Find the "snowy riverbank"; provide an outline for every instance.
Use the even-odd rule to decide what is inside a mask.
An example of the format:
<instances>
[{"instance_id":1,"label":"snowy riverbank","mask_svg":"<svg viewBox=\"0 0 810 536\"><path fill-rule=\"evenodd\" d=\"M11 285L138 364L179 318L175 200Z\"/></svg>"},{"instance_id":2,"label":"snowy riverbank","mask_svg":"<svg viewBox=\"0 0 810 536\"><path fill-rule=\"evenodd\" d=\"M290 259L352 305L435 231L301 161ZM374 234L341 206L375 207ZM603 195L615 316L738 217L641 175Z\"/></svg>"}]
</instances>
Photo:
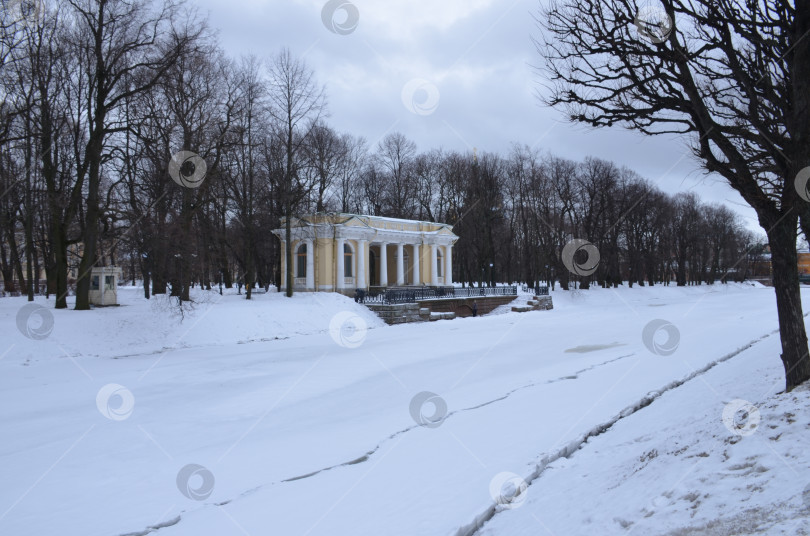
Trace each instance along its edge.
<instances>
[{"instance_id":1,"label":"snowy riverbank","mask_svg":"<svg viewBox=\"0 0 810 536\"><path fill-rule=\"evenodd\" d=\"M164 302L143 300L137 289L121 290L121 307L82 312L53 310L53 330L43 341L26 338L17 330L16 317L25 299L1 299L0 426L5 435L0 454L4 485L0 493L0 532L6 534L117 535L155 531L162 535L278 534L454 534L468 532L487 518L479 534L802 534L808 507L801 494L810 481L810 458L805 440L809 421L807 389L779 396L782 384L773 290L733 284L687 288L667 287L554 292L555 310L388 327L352 300L328 294L295 296L291 301L271 292L247 304L238 296L198 295L196 308L182 318ZM722 411L737 398L755 405L761 419L749 436L725 425ZM521 479L532 483L510 504L500 483Z\"/></svg>"}]
</instances>

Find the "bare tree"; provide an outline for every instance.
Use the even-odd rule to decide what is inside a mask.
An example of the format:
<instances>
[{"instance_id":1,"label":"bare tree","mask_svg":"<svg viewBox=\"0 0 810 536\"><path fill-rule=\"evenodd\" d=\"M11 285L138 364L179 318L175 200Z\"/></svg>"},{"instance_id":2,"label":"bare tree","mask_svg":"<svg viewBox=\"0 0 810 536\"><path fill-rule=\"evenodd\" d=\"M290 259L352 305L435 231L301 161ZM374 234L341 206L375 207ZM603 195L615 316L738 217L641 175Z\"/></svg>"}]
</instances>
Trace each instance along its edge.
<instances>
[{"instance_id":1,"label":"bare tree","mask_svg":"<svg viewBox=\"0 0 810 536\"><path fill-rule=\"evenodd\" d=\"M315 212L322 212L326 210L328 192L331 188L335 179L339 175L341 167L345 161L347 148L336 131L321 121L310 127L307 142L304 147L308 168L313 176L315 203Z\"/></svg>"},{"instance_id":2,"label":"bare tree","mask_svg":"<svg viewBox=\"0 0 810 536\"><path fill-rule=\"evenodd\" d=\"M101 213L100 203L102 168L105 158L105 144L110 136L129 128L116 113L129 97L147 91L160 80L202 30L192 29L193 23L189 20L185 27L177 28L172 21L180 19L178 5L172 0L160 0L156 3L149 0L67 0L73 21L70 42L75 49L79 65L75 77L83 98L83 105L76 118L87 137L82 149L78 169L78 183L82 183L86 194L83 237L83 250L76 290L76 310L89 310L90 270L96 261Z\"/></svg>"},{"instance_id":3,"label":"bare tree","mask_svg":"<svg viewBox=\"0 0 810 536\"><path fill-rule=\"evenodd\" d=\"M443 195L443 189L444 185L442 163L443 155L441 149L435 149L419 155L414 159L413 172L416 191L416 198L418 205L416 218L432 222L438 221L436 214L443 214L446 199Z\"/></svg>"},{"instance_id":4,"label":"bare tree","mask_svg":"<svg viewBox=\"0 0 810 536\"><path fill-rule=\"evenodd\" d=\"M565 108L572 120L598 127L621 124L647 134L689 134L694 154L706 171L721 174L755 211L771 245L773 272L787 390L793 388L810 378L810 360L799 292L796 245L798 216L810 212L809 204L801 199L794 184L800 170L810 165L810 154L806 149L810 141L810 76L810 2L778 0L664 0L657 15L651 17L648 10L640 11L637 0L558 0L542 10L540 21L542 36L537 44L551 80L551 93L545 99L550 105Z\"/></svg>"},{"instance_id":5,"label":"bare tree","mask_svg":"<svg viewBox=\"0 0 810 536\"><path fill-rule=\"evenodd\" d=\"M257 271L257 256L256 247L259 236L257 213L265 200L268 192L266 174L261 173L259 162L261 152L260 145L268 120L264 101L266 88L260 74L260 65L254 57L247 57L242 60L237 76L239 90L237 112L235 116L235 145L228 159L228 169L225 180L233 201L240 238L241 249L237 255L244 271L245 295L246 299L251 299Z\"/></svg>"},{"instance_id":6,"label":"bare tree","mask_svg":"<svg viewBox=\"0 0 810 536\"><path fill-rule=\"evenodd\" d=\"M302 182L300 173L303 148L311 130L326 113L326 101L324 88L315 82L314 74L303 61L294 57L288 48L284 48L268 63L270 113L275 121L275 136L284 150L284 172L279 190L285 219L285 236L286 296L293 297L293 266L291 236L291 219L295 205L307 195L311 186Z\"/></svg>"},{"instance_id":7,"label":"bare tree","mask_svg":"<svg viewBox=\"0 0 810 536\"><path fill-rule=\"evenodd\" d=\"M363 211L371 215L380 216L384 214L385 184L383 173L376 158L369 158L362 170L360 180L362 184L363 196Z\"/></svg>"},{"instance_id":8,"label":"bare tree","mask_svg":"<svg viewBox=\"0 0 810 536\"><path fill-rule=\"evenodd\" d=\"M367 143L364 137L355 137L350 134L345 134L340 137L343 150L343 157L340 161L338 174L339 178L339 204L341 212L361 212L362 194L361 172L367 161Z\"/></svg>"},{"instance_id":9,"label":"bare tree","mask_svg":"<svg viewBox=\"0 0 810 536\"><path fill-rule=\"evenodd\" d=\"M194 152L205 161L207 172L201 185L197 188L179 187L172 182L170 186L180 190L177 223L173 228L175 235L171 249L174 266L171 293L183 301L188 301L193 275L199 272L196 261L202 252L193 223L212 202L212 192L223 192L224 188L219 188L219 166L226 148L238 144L232 137L231 127L239 100L238 94L241 81L233 71L229 60L225 59L216 44L206 39L178 58L160 84L170 111L171 122L167 125L171 132L178 131L170 140L174 148L165 157L179 149Z\"/></svg>"},{"instance_id":10,"label":"bare tree","mask_svg":"<svg viewBox=\"0 0 810 536\"><path fill-rule=\"evenodd\" d=\"M416 144L401 133L395 132L384 137L378 144L375 158L384 174L387 208L391 216L404 218L413 217L417 187L412 168L414 159L416 155Z\"/></svg>"}]
</instances>

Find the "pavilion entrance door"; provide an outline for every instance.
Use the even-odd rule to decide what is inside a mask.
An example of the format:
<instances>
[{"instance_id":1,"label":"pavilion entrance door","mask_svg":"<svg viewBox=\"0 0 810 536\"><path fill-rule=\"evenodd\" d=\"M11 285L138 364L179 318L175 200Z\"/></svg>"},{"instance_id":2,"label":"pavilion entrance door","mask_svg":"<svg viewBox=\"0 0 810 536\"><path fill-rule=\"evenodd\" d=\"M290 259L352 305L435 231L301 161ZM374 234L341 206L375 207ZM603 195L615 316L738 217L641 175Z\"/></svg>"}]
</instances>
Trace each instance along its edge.
<instances>
[{"instance_id":1,"label":"pavilion entrance door","mask_svg":"<svg viewBox=\"0 0 810 536\"><path fill-rule=\"evenodd\" d=\"M369 286L379 286L379 272L377 264L377 256L374 251L369 248Z\"/></svg>"}]
</instances>

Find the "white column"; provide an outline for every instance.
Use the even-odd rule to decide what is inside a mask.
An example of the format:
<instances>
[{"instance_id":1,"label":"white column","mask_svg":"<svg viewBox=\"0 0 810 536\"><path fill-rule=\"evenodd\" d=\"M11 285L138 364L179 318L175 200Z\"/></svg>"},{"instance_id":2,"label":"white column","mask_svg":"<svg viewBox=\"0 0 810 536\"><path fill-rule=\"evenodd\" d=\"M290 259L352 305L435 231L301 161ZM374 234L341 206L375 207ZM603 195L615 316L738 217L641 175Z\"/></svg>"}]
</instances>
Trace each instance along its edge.
<instances>
[{"instance_id":1,"label":"white column","mask_svg":"<svg viewBox=\"0 0 810 536\"><path fill-rule=\"evenodd\" d=\"M431 284L433 286L438 286L438 268L437 249L437 245L433 244L430 246L431 256L430 264Z\"/></svg>"},{"instance_id":2,"label":"white column","mask_svg":"<svg viewBox=\"0 0 810 536\"><path fill-rule=\"evenodd\" d=\"M335 289L344 289L344 250L345 238L338 238L336 242L337 246L336 260L337 276L336 274L337 279L335 283Z\"/></svg>"},{"instance_id":3,"label":"white column","mask_svg":"<svg viewBox=\"0 0 810 536\"><path fill-rule=\"evenodd\" d=\"M445 248L445 273L444 277L445 285L450 286L453 284L452 277L452 246L448 244Z\"/></svg>"},{"instance_id":4,"label":"white column","mask_svg":"<svg viewBox=\"0 0 810 536\"><path fill-rule=\"evenodd\" d=\"M357 257L357 274L356 278L357 284L357 288L364 289L366 288L365 265L365 250L366 240L358 240Z\"/></svg>"},{"instance_id":5,"label":"white column","mask_svg":"<svg viewBox=\"0 0 810 536\"><path fill-rule=\"evenodd\" d=\"M384 287L388 286L388 282L387 275L388 277L387 256L387 243L383 242L380 246L380 264L379 268L380 272L379 280L379 284Z\"/></svg>"},{"instance_id":6,"label":"white column","mask_svg":"<svg viewBox=\"0 0 810 536\"><path fill-rule=\"evenodd\" d=\"M399 243L397 246L397 278L396 282L397 286L404 286L404 251L403 244Z\"/></svg>"},{"instance_id":7,"label":"white column","mask_svg":"<svg viewBox=\"0 0 810 536\"><path fill-rule=\"evenodd\" d=\"M420 267L420 254L419 250L420 248L420 244L415 244L413 247L414 254L413 267L413 284L417 285L421 284Z\"/></svg>"},{"instance_id":8,"label":"white column","mask_svg":"<svg viewBox=\"0 0 810 536\"><path fill-rule=\"evenodd\" d=\"M306 249L307 253L306 262L306 290L311 290L309 289L315 290L314 277L314 242L311 238L306 241Z\"/></svg>"}]
</instances>

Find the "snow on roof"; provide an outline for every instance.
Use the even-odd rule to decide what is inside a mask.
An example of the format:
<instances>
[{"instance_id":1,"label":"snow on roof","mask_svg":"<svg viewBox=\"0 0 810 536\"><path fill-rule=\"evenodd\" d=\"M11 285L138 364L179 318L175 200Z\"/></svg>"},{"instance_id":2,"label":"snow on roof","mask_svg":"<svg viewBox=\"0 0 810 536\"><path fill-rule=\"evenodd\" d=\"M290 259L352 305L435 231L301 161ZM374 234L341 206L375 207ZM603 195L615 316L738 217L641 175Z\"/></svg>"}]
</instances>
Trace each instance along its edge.
<instances>
[{"instance_id":1,"label":"snow on roof","mask_svg":"<svg viewBox=\"0 0 810 536\"><path fill-rule=\"evenodd\" d=\"M451 225L446 223L417 220L368 215L364 215L348 213L316 213L312 214L307 214L295 219L312 224L332 223L334 224L341 223L346 223L352 219L356 219L373 228L372 222L381 222L406 225L416 225L452 229ZM428 232L434 232L439 229L435 229ZM386 230L396 230L390 229L386 228Z\"/></svg>"}]
</instances>

